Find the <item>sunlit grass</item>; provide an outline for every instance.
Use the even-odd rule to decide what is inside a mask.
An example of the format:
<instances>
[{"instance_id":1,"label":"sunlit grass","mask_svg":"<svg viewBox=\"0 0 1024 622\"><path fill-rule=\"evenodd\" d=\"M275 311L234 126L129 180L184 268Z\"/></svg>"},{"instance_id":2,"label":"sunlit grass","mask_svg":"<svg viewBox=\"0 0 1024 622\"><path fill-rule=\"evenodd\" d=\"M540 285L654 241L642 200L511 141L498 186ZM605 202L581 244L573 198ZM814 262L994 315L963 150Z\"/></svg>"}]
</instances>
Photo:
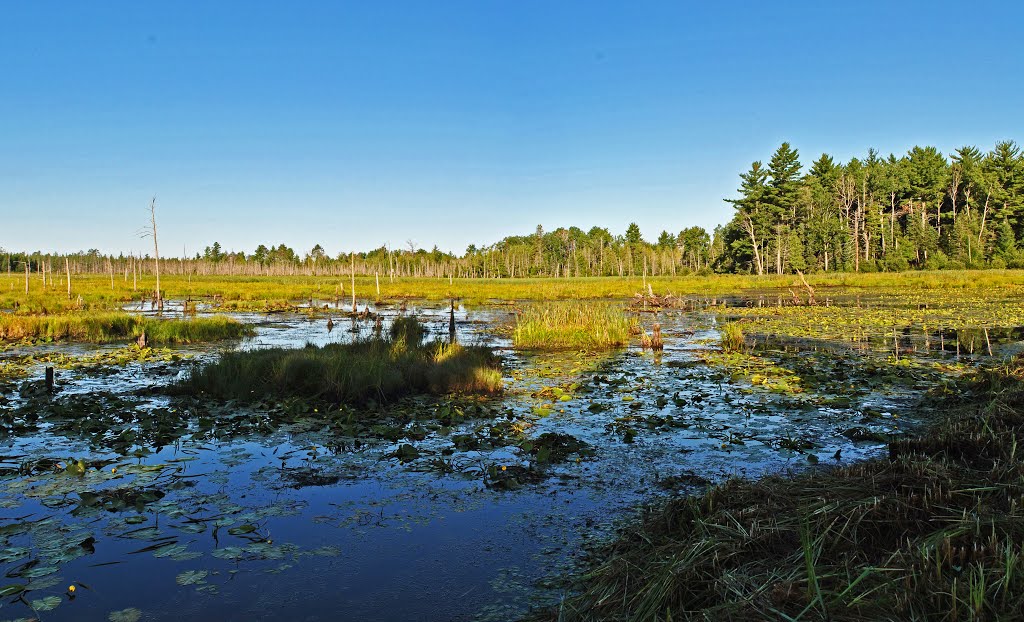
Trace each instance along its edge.
<instances>
[{"instance_id":1,"label":"sunlit grass","mask_svg":"<svg viewBox=\"0 0 1024 622\"><path fill-rule=\"evenodd\" d=\"M144 331L149 344L184 344L238 338L253 334L252 327L227 317L221 316L186 319L158 319L122 312L101 312L97 313L70 313L54 315L30 315L0 314L0 340L57 341L80 341L98 343L114 342L138 338Z\"/></svg>"},{"instance_id":2,"label":"sunlit grass","mask_svg":"<svg viewBox=\"0 0 1024 622\"><path fill-rule=\"evenodd\" d=\"M733 322L727 322L719 325L720 341L723 352L734 352L742 350L745 342L743 330L740 324Z\"/></svg>"},{"instance_id":3,"label":"sunlit grass","mask_svg":"<svg viewBox=\"0 0 1024 622\"><path fill-rule=\"evenodd\" d=\"M637 322L627 317L620 306L597 303L551 303L530 305L518 316L513 335L513 342L516 348L546 350L595 350L613 348L627 345L631 334L636 331Z\"/></svg>"},{"instance_id":4,"label":"sunlit grass","mask_svg":"<svg viewBox=\"0 0 1024 622\"><path fill-rule=\"evenodd\" d=\"M568 279L544 278L518 279L463 279L401 278L380 280L381 299L414 298L437 301L456 297L468 302L482 302L493 299L544 300L626 299L643 289L642 278L585 277ZM177 300L189 298L213 304L222 310L256 310L279 309L310 300L351 306L351 287L349 278L318 276L277 276L167 275L161 277L165 300ZM114 278L113 286L106 275L72 275L72 296L67 296L66 285L59 277L45 286L34 274L29 280L30 292L24 293L24 276L14 273L9 276L0 274L0 308L21 313L55 313L81 310L116 309L128 303L153 297L153 275L141 275L135 288L131 279ZM829 295L834 289L906 292L918 290L930 291L957 290L998 294L1024 293L1024 271L1008 270L956 271L854 274L838 273L807 275L808 282L818 290L819 298ZM691 275L674 277L647 277L654 292L661 294L720 296L754 290L782 290L804 287L795 275ZM376 298L376 279L371 275L356 278L356 293L360 304Z\"/></svg>"},{"instance_id":5,"label":"sunlit grass","mask_svg":"<svg viewBox=\"0 0 1024 622\"><path fill-rule=\"evenodd\" d=\"M456 393L495 394L502 390L501 363L489 348L437 342L421 344L422 328L412 320L405 320L388 337L376 337L345 344L331 344L320 347L311 345L296 349L280 348L223 354L218 361L195 369L181 388L187 392L222 399L255 400L297 397L339 403L359 403L371 400L383 401L411 394L441 394Z\"/></svg>"}]
</instances>

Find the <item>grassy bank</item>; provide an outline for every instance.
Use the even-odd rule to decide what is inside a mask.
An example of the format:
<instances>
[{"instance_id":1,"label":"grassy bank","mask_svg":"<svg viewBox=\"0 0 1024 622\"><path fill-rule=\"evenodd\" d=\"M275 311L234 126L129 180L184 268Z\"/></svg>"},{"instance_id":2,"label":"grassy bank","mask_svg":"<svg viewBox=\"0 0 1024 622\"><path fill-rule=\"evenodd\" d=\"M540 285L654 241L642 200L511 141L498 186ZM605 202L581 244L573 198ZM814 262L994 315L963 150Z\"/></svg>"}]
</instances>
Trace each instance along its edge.
<instances>
[{"instance_id":1,"label":"grassy bank","mask_svg":"<svg viewBox=\"0 0 1024 622\"><path fill-rule=\"evenodd\" d=\"M473 303L494 299L540 300L625 299L644 289L642 278L638 277L616 277L505 279L463 279L401 278L380 280L380 298L386 300L408 297L430 300L445 300L454 296ZM308 302L311 297L322 302L351 302L350 279L324 276L254 277L211 275L163 275L161 283L166 299L195 299L212 302L230 310L279 308L284 303ZM141 275L136 288L130 280L115 278L113 285L106 275L72 275L72 296L67 295L66 285L59 277L45 286L35 278L30 279L30 292L24 293L24 277L15 273L8 276L0 275L0 309L28 313L57 313L66 311L110 309L153 295L154 278L150 275ZM853 274L828 273L807 276L809 283L820 290L817 295L824 298L827 289L911 291L929 292L955 290L978 293L1007 295L1024 293L1024 271L1004 270ZM662 294L719 296L753 290L781 290L787 297L789 288L803 295L804 286L795 275L690 275L674 277L648 277L647 281L656 293ZM356 293L361 305L377 298L377 280L370 276L356 278Z\"/></svg>"},{"instance_id":2,"label":"grassy bank","mask_svg":"<svg viewBox=\"0 0 1024 622\"><path fill-rule=\"evenodd\" d=\"M1024 439L1024 358L1010 364L976 373L939 398L950 414L923 437L891 443L889 458L790 478L770 477L756 481L732 480L699 496L672 500L592 556L592 565L560 608L535 617L552 620L989 620L1018 619L1024 608L1024 464L1019 446Z\"/></svg>"},{"instance_id":3,"label":"grassy bank","mask_svg":"<svg viewBox=\"0 0 1024 622\"><path fill-rule=\"evenodd\" d=\"M217 361L195 370L181 388L191 394L247 401L267 399L278 400L293 397L337 403L360 403L369 400L387 400L410 394L436 394L459 393L491 394L500 392L502 385L500 362L489 348L437 342L422 344L423 329L414 321L398 320L388 337L377 337L346 344L331 344L321 347L309 346L299 349L278 348L246 352L226 353Z\"/></svg>"},{"instance_id":4,"label":"grassy bank","mask_svg":"<svg viewBox=\"0 0 1024 622\"><path fill-rule=\"evenodd\" d=\"M547 303L528 306L518 317L513 334L513 342L516 348L543 350L597 350L618 347L628 344L631 333L638 324L626 317L621 307L601 304L565 303Z\"/></svg>"},{"instance_id":5,"label":"grassy bank","mask_svg":"<svg viewBox=\"0 0 1024 622\"><path fill-rule=\"evenodd\" d=\"M150 344L186 344L238 338L253 334L252 327L227 317L208 317L189 319L157 319L121 312L102 312L98 313L71 313L55 315L28 315L0 314L0 341L82 341L96 343L104 343L137 339L144 331Z\"/></svg>"}]
</instances>

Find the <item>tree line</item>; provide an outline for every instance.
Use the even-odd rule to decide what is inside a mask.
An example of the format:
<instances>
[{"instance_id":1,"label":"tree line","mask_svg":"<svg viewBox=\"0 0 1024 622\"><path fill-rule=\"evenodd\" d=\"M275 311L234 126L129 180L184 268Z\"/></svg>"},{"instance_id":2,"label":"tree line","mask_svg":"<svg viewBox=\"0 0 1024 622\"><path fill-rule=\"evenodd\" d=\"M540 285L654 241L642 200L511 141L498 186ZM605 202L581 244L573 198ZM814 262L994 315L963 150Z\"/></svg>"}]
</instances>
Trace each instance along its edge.
<instances>
[{"instance_id":1,"label":"tree line","mask_svg":"<svg viewBox=\"0 0 1024 622\"><path fill-rule=\"evenodd\" d=\"M1024 259L1017 242L1024 239L1024 157L1015 142L1005 140L986 153L970 145L955 150L948 159L934 147L913 147L905 155L882 157L872 148L865 157L842 163L823 153L804 174L797 150L783 142L766 165L756 160L740 178L739 198L728 200L736 208L732 220L714 232L722 250L715 268L722 272L783 273L798 271L895 271L916 269L1024 267Z\"/></svg>"},{"instance_id":2,"label":"tree line","mask_svg":"<svg viewBox=\"0 0 1024 622\"><path fill-rule=\"evenodd\" d=\"M369 251L328 254L320 243L301 254L285 244L261 244L251 253L225 250L217 241L192 257L161 258L161 271L167 274L314 275L379 274L393 277L488 278L672 275L719 272L724 273L858 272L918 269L1024 267L1024 253L1017 244L1024 241L1024 155L1014 141L1002 141L986 152L972 146L961 147L947 157L934 147L914 147L902 156L881 157L876 150L843 163L824 153L805 170L797 150L784 142L765 164L757 160L741 175L737 198L726 200L735 208L731 220L710 233L696 225L647 240L634 222L620 235L601 227L561 227L547 232L540 224L533 233L506 237L491 245L471 245L461 254L418 248L410 241L406 248L380 247ZM76 273L150 273L152 261L148 254L108 256L95 249L68 255L0 251L8 271L50 272L64 268Z\"/></svg>"}]
</instances>

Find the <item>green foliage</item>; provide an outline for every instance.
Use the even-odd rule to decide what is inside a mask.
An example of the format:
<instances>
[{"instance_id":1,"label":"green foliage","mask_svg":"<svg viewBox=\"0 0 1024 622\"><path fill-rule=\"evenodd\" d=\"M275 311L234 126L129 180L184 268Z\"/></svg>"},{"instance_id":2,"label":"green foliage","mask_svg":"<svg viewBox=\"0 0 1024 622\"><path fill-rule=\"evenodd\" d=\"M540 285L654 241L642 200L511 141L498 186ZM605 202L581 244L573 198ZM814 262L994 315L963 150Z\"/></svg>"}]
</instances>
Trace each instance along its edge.
<instances>
[{"instance_id":1,"label":"green foliage","mask_svg":"<svg viewBox=\"0 0 1024 622\"><path fill-rule=\"evenodd\" d=\"M627 244L634 245L640 245L643 241L640 230L638 225L634 222L629 224L625 235Z\"/></svg>"},{"instance_id":2,"label":"green foliage","mask_svg":"<svg viewBox=\"0 0 1024 622\"><path fill-rule=\"evenodd\" d=\"M741 177L740 198L729 200L737 208L733 220L721 230L723 252L714 254L718 269L726 271L774 272L904 270L910 267L932 269L951 268L982 266L998 255L1007 262L1024 231L1024 155L1014 142L1000 142L987 155L973 147L962 147L954 152L951 162L935 148L915 146L902 157L881 158L871 149L863 160L855 158L841 165L825 153L813 163L808 174L801 179L798 152L785 142L776 150L766 170L758 161Z\"/></svg>"}]
</instances>

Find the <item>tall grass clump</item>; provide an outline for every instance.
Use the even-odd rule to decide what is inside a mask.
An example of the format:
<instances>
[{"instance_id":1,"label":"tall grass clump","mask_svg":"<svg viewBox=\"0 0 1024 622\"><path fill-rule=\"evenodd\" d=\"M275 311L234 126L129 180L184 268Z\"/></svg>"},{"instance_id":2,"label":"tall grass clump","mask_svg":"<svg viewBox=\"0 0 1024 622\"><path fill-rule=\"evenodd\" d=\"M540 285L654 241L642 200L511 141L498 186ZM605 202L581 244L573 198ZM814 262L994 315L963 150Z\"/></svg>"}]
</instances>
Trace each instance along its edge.
<instances>
[{"instance_id":1,"label":"tall grass clump","mask_svg":"<svg viewBox=\"0 0 1024 622\"><path fill-rule=\"evenodd\" d=\"M414 321L400 320L387 337L375 337L344 344L312 345L297 349L279 348L223 354L218 361L194 369L180 388L186 393L246 401L295 397L334 403L363 403L371 400L384 401L411 394L438 394L459 393L496 394L503 388L500 361L490 348L437 342L422 343L423 327Z\"/></svg>"},{"instance_id":2,"label":"tall grass clump","mask_svg":"<svg viewBox=\"0 0 1024 622\"><path fill-rule=\"evenodd\" d=\"M698 496L671 500L593 555L591 568L578 580L573 594L558 609L537 614L537 619L574 621L691 619L750 620L1019 620L1024 607L1024 415L1024 357L1003 368L979 371L950 390L932 395L949 414L923 436L891 442L887 458L791 477L770 477L755 481L733 479Z\"/></svg>"},{"instance_id":3,"label":"tall grass clump","mask_svg":"<svg viewBox=\"0 0 1024 622\"><path fill-rule=\"evenodd\" d=\"M0 340L13 341L19 340L40 341L80 341L96 343L106 343L136 339L145 331L148 342L154 344L184 344L238 338L253 334L253 327L230 318L222 316L187 319L157 319L121 312L80 312L56 315L30 315L0 314Z\"/></svg>"},{"instance_id":4,"label":"tall grass clump","mask_svg":"<svg viewBox=\"0 0 1024 622\"><path fill-rule=\"evenodd\" d=\"M544 350L592 350L607 349L627 345L637 322L627 318L622 307L614 305L572 302L531 304L518 316L513 335L513 342L516 348Z\"/></svg>"},{"instance_id":5,"label":"tall grass clump","mask_svg":"<svg viewBox=\"0 0 1024 622\"><path fill-rule=\"evenodd\" d=\"M250 325L225 316L214 316L186 319L176 319L166 320L145 318L140 328L146 332L147 341L159 344L179 344L200 343L228 339L237 339L254 335L256 330ZM133 334L136 338L139 332L138 328Z\"/></svg>"},{"instance_id":6,"label":"tall grass clump","mask_svg":"<svg viewBox=\"0 0 1024 622\"><path fill-rule=\"evenodd\" d=\"M741 325L735 322L727 322L719 325L720 341L721 348L725 352L736 352L742 350L745 342L743 330Z\"/></svg>"}]
</instances>

